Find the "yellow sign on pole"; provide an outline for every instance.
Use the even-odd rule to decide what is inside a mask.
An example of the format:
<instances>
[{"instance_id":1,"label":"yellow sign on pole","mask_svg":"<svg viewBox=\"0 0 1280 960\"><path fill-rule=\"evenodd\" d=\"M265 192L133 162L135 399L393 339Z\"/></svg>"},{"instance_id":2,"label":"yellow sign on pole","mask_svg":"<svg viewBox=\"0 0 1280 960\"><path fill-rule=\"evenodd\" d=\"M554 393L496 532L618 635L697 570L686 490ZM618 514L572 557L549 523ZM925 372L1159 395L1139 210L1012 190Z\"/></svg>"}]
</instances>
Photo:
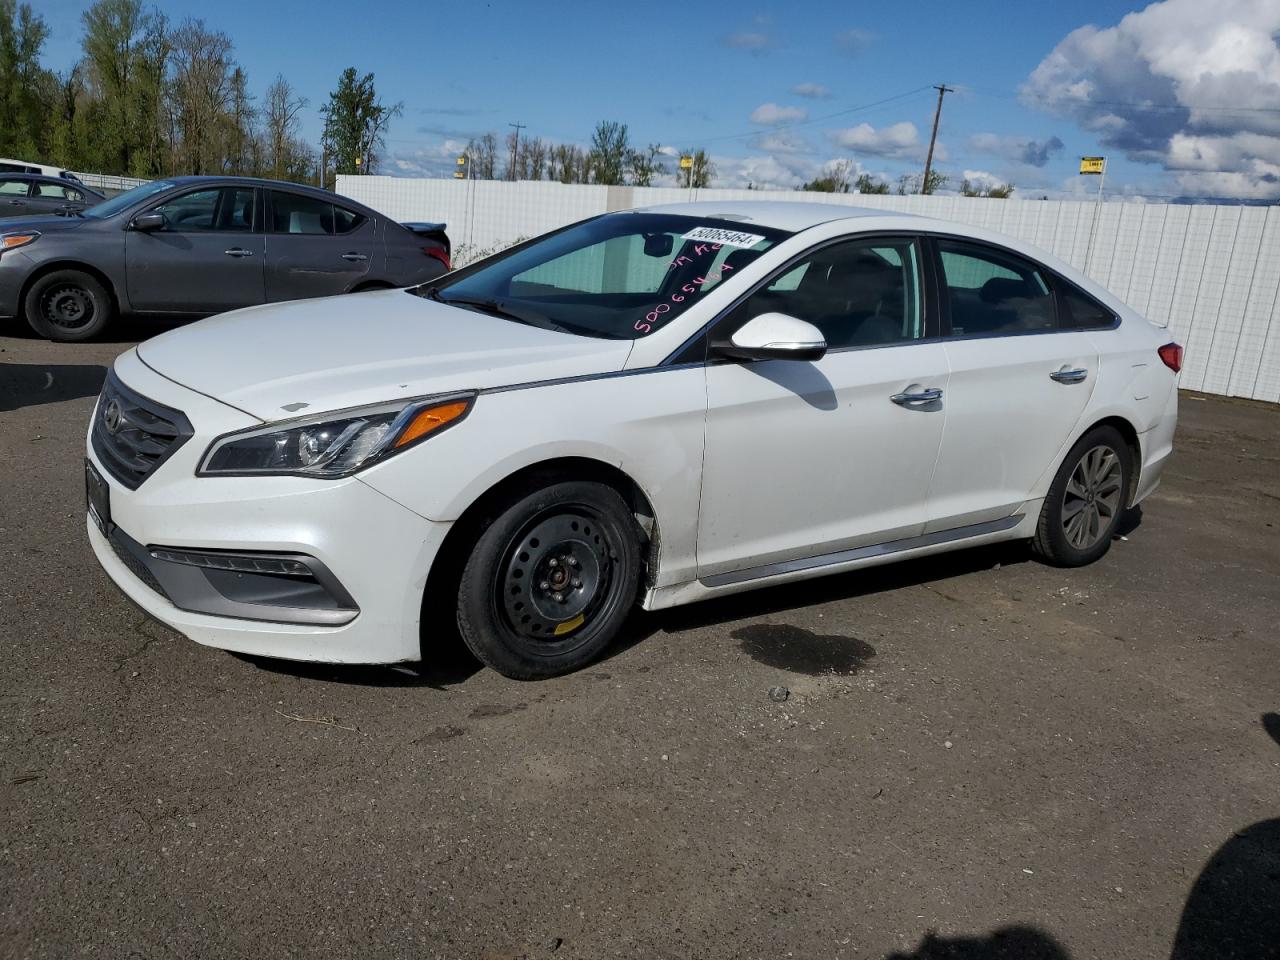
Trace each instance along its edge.
<instances>
[{"instance_id":1,"label":"yellow sign on pole","mask_svg":"<svg viewBox=\"0 0 1280 960\"><path fill-rule=\"evenodd\" d=\"M468 158L465 154L456 157L456 168L453 175L455 179L467 179L468 165Z\"/></svg>"},{"instance_id":2,"label":"yellow sign on pole","mask_svg":"<svg viewBox=\"0 0 1280 960\"><path fill-rule=\"evenodd\" d=\"M693 160L692 156L680 156L679 165L680 169L691 169L693 165Z\"/></svg>"},{"instance_id":3,"label":"yellow sign on pole","mask_svg":"<svg viewBox=\"0 0 1280 960\"><path fill-rule=\"evenodd\" d=\"M1080 164L1079 174L1084 175L1088 174L1093 175L1100 175L1104 173L1106 160L1105 157L1082 157Z\"/></svg>"}]
</instances>

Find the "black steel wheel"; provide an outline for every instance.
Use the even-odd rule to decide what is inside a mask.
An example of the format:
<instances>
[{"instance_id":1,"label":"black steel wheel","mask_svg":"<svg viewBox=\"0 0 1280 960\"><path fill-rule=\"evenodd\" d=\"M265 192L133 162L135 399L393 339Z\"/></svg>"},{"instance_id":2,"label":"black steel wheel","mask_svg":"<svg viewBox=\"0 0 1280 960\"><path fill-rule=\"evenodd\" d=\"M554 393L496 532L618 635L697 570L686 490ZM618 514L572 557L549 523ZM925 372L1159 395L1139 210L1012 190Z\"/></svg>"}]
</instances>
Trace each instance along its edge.
<instances>
[{"instance_id":1,"label":"black steel wheel","mask_svg":"<svg viewBox=\"0 0 1280 960\"><path fill-rule=\"evenodd\" d=\"M594 659L617 634L637 596L640 570L638 525L622 497L608 485L585 481L553 483L510 501L486 523L462 571L457 612L459 628L465 642L479 659L510 678L529 679L553 676L577 669Z\"/></svg>"},{"instance_id":2,"label":"black steel wheel","mask_svg":"<svg viewBox=\"0 0 1280 960\"><path fill-rule=\"evenodd\" d=\"M1132 473L1131 452L1122 435L1113 427L1104 425L1091 430L1076 443L1064 459L1044 501L1033 546L1036 553L1053 564L1064 566L1079 566L1094 562L1107 552L1126 507Z\"/></svg>"},{"instance_id":3,"label":"black steel wheel","mask_svg":"<svg viewBox=\"0 0 1280 960\"><path fill-rule=\"evenodd\" d=\"M28 323L36 333L49 339L64 342L86 340L99 332L106 326L114 312L114 305L109 294L99 281L83 271L67 269L54 271L39 278L26 293L24 307Z\"/></svg>"}]
</instances>

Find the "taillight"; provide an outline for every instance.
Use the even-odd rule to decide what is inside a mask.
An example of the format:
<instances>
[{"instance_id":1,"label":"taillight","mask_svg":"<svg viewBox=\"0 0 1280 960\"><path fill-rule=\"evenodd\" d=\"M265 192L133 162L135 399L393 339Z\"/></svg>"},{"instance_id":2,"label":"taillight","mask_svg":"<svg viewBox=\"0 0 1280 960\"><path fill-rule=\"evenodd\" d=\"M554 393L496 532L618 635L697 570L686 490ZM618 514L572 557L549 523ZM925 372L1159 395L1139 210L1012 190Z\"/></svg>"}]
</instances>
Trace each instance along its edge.
<instances>
[{"instance_id":1,"label":"taillight","mask_svg":"<svg viewBox=\"0 0 1280 960\"><path fill-rule=\"evenodd\" d=\"M1171 342L1159 347L1157 352L1164 364L1175 373L1178 373L1181 369L1183 357L1183 347L1175 342Z\"/></svg>"},{"instance_id":2,"label":"taillight","mask_svg":"<svg viewBox=\"0 0 1280 960\"><path fill-rule=\"evenodd\" d=\"M424 253L440 261L443 265L446 271L451 271L451 266L450 259L446 250L440 247L430 246L422 248Z\"/></svg>"}]
</instances>

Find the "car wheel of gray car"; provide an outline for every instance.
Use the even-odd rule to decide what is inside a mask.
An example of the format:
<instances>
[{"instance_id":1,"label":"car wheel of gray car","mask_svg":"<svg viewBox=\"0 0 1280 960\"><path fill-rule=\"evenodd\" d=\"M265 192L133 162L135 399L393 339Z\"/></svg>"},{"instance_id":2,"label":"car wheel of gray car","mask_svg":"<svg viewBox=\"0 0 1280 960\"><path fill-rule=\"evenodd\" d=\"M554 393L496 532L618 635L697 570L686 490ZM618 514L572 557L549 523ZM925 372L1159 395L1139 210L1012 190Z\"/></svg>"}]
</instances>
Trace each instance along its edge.
<instances>
[{"instance_id":1,"label":"car wheel of gray car","mask_svg":"<svg viewBox=\"0 0 1280 960\"><path fill-rule=\"evenodd\" d=\"M68 269L51 272L39 278L27 293L24 304L27 321L35 332L50 340L67 342L85 340L100 332L110 321L114 313L114 304L110 295L100 282L90 275L81 271Z\"/></svg>"},{"instance_id":2,"label":"car wheel of gray car","mask_svg":"<svg viewBox=\"0 0 1280 960\"><path fill-rule=\"evenodd\" d=\"M511 679L539 679L569 672L591 663L618 633L637 598L641 565L639 528L625 501L615 489L597 482L570 481L535 489L501 503L482 523L482 530L460 576L456 620L465 643L482 662Z\"/></svg>"},{"instance_id":3,"label":"car wheel of gray car","mask_svg":"<svg viewBox=\"0 0 1280 960\"><path fill-rule=\"evenodd\" d=\"M1032 548L1038 555L1058 566L1081 566L1095 561L1107 552L1126 506L1132 468L1130 447L1114 427L1103 425L1092 430L1079 440L1067 454L1045 498Z\"/></svg>"}]
</instances>

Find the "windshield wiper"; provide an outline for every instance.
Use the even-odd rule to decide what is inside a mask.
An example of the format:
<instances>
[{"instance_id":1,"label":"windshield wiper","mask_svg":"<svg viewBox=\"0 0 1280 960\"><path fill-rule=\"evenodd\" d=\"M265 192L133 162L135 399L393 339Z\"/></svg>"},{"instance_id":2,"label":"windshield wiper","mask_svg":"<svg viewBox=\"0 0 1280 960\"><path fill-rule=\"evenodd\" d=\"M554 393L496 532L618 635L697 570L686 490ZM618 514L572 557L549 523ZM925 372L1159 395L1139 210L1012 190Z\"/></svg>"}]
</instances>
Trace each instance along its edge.
<instances>
[{"instance_id":1,"label":"windshield wiper","mask_svg":"<svg viewBox=\"0 0 1280 960\"><path fill-rule=\"evenodd\" d=\"M503 303L495 299L476 297L455 297L445 298L440 296L436 288L432 287L427 293L428 297L440 303L475 309L499 317L532 326L557 332L573 334L572 330L541 314L529 311L516 312Z\"/></svg>"}]
</instances>

